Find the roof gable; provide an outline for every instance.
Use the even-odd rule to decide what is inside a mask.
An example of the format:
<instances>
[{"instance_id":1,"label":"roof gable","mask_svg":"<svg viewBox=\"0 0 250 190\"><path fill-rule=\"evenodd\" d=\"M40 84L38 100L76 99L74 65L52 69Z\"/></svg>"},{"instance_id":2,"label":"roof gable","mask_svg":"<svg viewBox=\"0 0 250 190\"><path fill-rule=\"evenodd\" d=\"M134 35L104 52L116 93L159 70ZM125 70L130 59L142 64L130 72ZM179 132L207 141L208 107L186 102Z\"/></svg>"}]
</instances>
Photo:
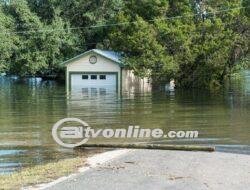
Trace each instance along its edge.
<instances>
[{"instance_id":1,"label":"roof gable","mask_svg":"<svg viewBox=\"0 0 250 190\"><path fill-rule=\"evenodd\" d=\"M66 61L61 64L66 65L67 65L79 59L92 53L95 53L99 55L112 61L122 67L123 66L122 61L121 62L122 57L120 53L114 51L104 50L97 49L93 49L88 51L87 51L81 54Z\"/></svg>"}]
</instances>

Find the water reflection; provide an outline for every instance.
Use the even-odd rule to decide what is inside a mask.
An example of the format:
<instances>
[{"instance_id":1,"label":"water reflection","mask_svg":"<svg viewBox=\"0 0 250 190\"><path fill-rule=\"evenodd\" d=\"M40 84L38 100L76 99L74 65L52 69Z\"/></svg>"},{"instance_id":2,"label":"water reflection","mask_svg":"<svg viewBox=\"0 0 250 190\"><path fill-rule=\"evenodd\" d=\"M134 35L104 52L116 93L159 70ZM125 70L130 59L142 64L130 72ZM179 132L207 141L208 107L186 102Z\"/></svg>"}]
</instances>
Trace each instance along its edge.
<instances>
[{"instance_id":1,"label":"water reflection","mask_svg":"<svg viewBox=\"0 0 250 190\"><path fill-rule=\"evenodd\" d=\"M174 94L159 90L151 92L136 91L135 89L120 94L111 89L102 87L94 88L79 88L67 93L63 84L59 84L53 81L43 81L37 78L21 80L15 77L9 78L0 78L0 173L7 173L22 167L53 161L63 158L73 157L79 153L69 149L64 149L55 144L51 136L51 128L57 120L67 117L77 117L89 123L91 127L98 128L108 127L117 128L125 128L131 125L138 125L145 128L161 128L165 131L174 130L198 130L201 138L194 140L178 139L180 140L160 139L129 139L130 142L134 141L142 143L149 142L179 144L214 144L222 151L249 153L250 147L250 128L249 124L250 106L250 73L248 70L245 74L244 81L232 80L228 88L220 92L213 93L205 91L192 90L188 91L176 90ZM116 142L120 139L105 139L99 138L94 141L109 141Z\"/></svg>"}]
</instances>

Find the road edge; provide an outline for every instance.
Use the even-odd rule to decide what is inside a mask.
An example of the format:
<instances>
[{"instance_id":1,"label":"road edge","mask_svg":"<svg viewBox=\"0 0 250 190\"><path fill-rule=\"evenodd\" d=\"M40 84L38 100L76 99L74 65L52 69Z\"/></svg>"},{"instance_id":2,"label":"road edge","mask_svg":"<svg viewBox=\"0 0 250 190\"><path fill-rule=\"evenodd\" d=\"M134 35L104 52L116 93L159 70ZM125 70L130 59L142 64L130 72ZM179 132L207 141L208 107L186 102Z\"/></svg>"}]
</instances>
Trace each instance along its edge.
<instances>
[{"instance_id":1,"label":"road edge","mask_svg":"<svg viewBox=\"0 0 250 190\"><path fill-rule=\"evenodd\" d=\"M78 172L70 174L71 175L61 177L51 182L42 184L38 184L33 186L30 186L22 188L22 190L45 190L45 189L53 186L64 181L72 178L79 174L81 174L89 170L89 169L94 168L101 164L103 164L121 156L130 152L134 151L135 150L123 149L118 149L120 150L115 150L104 152L105 153L96 154L88 158L87 159L86 166L80 167L78 170Z\"/></svg>"}]
</instances>

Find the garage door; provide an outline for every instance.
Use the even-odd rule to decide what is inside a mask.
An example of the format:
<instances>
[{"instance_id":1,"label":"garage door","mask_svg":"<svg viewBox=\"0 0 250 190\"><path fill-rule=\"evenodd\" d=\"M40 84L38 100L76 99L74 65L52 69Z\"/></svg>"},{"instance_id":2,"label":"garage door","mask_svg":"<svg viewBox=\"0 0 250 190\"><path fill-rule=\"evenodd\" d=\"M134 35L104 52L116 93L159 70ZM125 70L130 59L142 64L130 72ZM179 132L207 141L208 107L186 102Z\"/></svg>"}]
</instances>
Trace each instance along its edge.
<instances>
[{"instance_id":1,"label":"garage door","mask_svg":"<svg viewBox=\"0 0 250 190\"><path fill-rule=\"evenodd\" d=\"M116 90L117 82L117 78L116 80L117 75L115 74L72 74L71 77L71 87L74 88L106 88L110 90Z\"/></svg>"}]
</instances>

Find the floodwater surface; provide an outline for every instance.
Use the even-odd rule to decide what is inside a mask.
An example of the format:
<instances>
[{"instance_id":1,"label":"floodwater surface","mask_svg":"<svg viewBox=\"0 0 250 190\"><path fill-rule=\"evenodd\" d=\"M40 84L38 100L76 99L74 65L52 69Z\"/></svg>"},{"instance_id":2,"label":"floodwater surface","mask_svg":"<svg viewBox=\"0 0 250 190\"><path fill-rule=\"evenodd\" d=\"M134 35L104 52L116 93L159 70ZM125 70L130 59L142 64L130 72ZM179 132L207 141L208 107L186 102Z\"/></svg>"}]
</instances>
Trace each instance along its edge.
<instances>
[{"instance_id":1,"label":"floodwater surface","mask_svg":"<svg viewBox=\"0 0 250 190\"><path fill-rule=\"evenodd\" d=\"M19 169L28 166L55 161L64 158L70 158L79 154L71 149L63 148L56 144L52 137L51 132L52 127L58 120L68 117L73 117L81 119L87 122L92 128L126 128L130 125L136 125L142 128L160 128L165 131L194 130L199 131L199 138L193 139L123 139L122 142L140 141L146 143L191 144L214 145L221 151L250 154L250 71L245 71L240 80L233 79L228 87L220 91L210 92L202 90L176 90L173 94L159 89L149 92L138 92L132 91L121 94L107 91L103 88L99 89L83 89L80 91L67 93L64 84L60 84L54 81L43 81L39 78L34 78L22 80L12 77L0 77L0 173L8 173ZM109 139L108 141L120 142L119 139ZM88 152L82 153L88 155ZM100 139L104 141L107 139Z\"/></svg>"}]
</instances>

